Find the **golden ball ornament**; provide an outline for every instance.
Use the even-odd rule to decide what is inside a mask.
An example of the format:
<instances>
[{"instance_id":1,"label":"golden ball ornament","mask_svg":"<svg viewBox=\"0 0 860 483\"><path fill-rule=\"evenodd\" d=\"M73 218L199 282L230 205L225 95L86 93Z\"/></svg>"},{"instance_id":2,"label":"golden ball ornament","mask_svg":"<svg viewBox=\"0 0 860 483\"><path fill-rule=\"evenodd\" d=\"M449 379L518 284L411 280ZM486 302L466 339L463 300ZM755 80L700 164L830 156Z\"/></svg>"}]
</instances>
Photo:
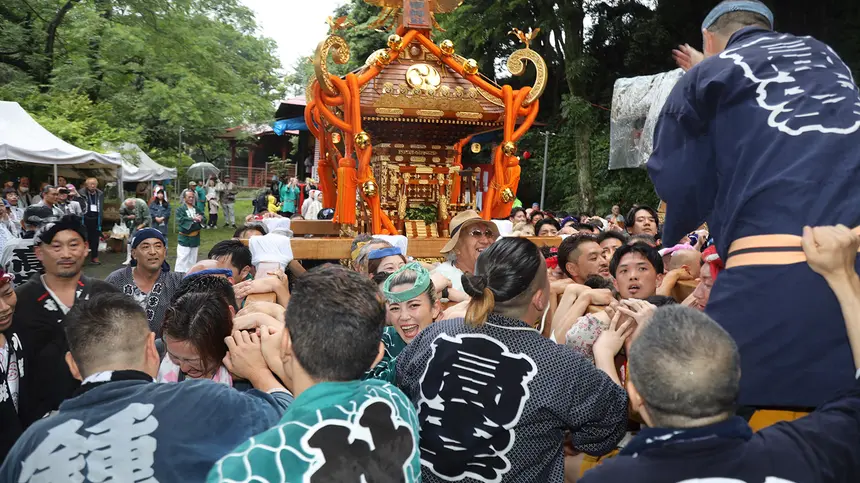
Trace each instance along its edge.
<instances>
[{"instance_id":1,"label":"golden ball ornament","mask_svg":"<svg viewBox=\"0 0 860 483\"><path fill-rule=\"evenodd\" d=\"M502 149L504 154L508 156L513 156L517 151L517 147L515 143L511 141L510 141L503 143Z\"/></svg>"},{"instance_id":2,"label":"golden ball ornament","mask_svg":"<svg viewBox=\"0 0 860 483\"><path fill-rule=\"evenodd\" d=\"M387 42L388 47L392 49L399 50L401 46L400 45L402 41L402 37L396 34L393 34L388 37Z\"/></svg>"},{"instance_id":3,"label":"golden ball ornament","mask_svg":"<svg viewBox=\"0 0 860 483\"><path fill-rule=\"evenodd\" d=\"M511 188L504 188L501 193L501 198L504 203L508 203L513 201L515 197Z\"/></svg>"},{"instance_id":4,"label":"golden ball ornament","mask_svg":"<svg viewBox=\"0 0 860 483\"><path fill-rule=\"evenodd\" d=\"M480 153L482 147L480 143L479 143L476 142L471 144L471 152L475 154Z\"/></svg>"},{"instance_id":5,"label":"golden ball ornament","mask_svg":"<svg viewBox=\"0 0 860 483\"><path fill-rule=\"evenodd\" d=\"M478 73L478 64L476 60L472 59L468 59L463 63L464 72L469 75L474 75Z\"/></svg>"},{"instance_id":6,"label":"golden ball ornament","mask_svg":"<svg viewBox=\"0 0 860 483\"><path fill-rule=\"evenodd\" d=\"M363 185L362 189L365 196L370 197L374 197L378 194L378 189L376 183L372 180L367 180Z\"/></svg>"},{"instance_id":7,"label":"golden ball ornament","mask_svg":"<svg viewBox=\"0 0 860 483\"><path fill-rule=\"evenodd\" d=\"M354 137L354 141L356 146L361 149L365 149L370 146L371 142L371 137L365 132L364 131L357 133Z\"/></svg>"},{"instance_id":8,"label":"golden ball ornament","mask_svg":"<svg viewBox=\"0 0 860 483\"><path fill-rule=\"evenodd\" d=\"M340 134L336 132L331 134L331 140L333 144L337 144L341 142L342 138Z\"/></svg>"},{"instance_id":9,"label":"golden ball ornament","mask_svg":"<svg viewBox=\"0 0 860 483\"><path fill-rule=\"evenodd\" d=\"M443 55L449 56L454 54L455 46L452 40L446 39L441 42L439 47Z\"/></svg>"},{"instance_id":10,"label":"golden ball ornament","mask_svg":"<svg viewBox=\"0 0 860 483\"><path fill-rule=\"evenodd\" d=\"M387 65L391 62L392 58L392 57L389 51L385 50L382 50L377 56L377 63L381 65Z\"/></svg>"}]
</instances>

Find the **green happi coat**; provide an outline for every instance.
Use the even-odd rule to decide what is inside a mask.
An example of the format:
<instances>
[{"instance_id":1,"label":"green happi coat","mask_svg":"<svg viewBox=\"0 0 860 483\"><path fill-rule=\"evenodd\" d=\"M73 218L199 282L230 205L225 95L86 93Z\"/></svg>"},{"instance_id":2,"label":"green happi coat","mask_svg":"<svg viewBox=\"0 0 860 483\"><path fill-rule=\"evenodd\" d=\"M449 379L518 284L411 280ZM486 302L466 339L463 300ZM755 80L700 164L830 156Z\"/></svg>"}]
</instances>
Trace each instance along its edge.
<instances>
[{"instance_id":1,"label":"green happi coat","mask_svg":"<svg viewBox=\"0 0 860 483\"><path fill-rule=\"evenodd\" d=\"M388 382L393 384L395 381L397 356L408 345L400 336L394 327L388 326L384 330L383 335L381 339L385 347L384 355L381 361L370 370L365 373L364 379L376 379Z\"/></svg>"},{"instance_id":2,"label":"green happi coat","mask_svg":"<svg viewBox=\"0 0 860 483\"><path fill-rule=\"evenodd\" d=\"M208 475L207 482L266 481L270 482L339 481L404 481L408 483L421 481L418 420L414 407L407 397L395 386L377 380L318 383L300 394L289 408L277 426L252 438L218 461ZM396 468L382 474L384 468Z\"/></svg>"},{"instance_id":3,"label":"green happi coat","mask_svg":"<svg viewBox=\"0 0 860 483\"><path fill-rule=\"evenodd\" d=\"M194 206L190 207L184 203L176 209L176 220L179 233L178 238L179 245L192 248L200 246L200 231L202 227L201 223L194 221L189 213L192 209L195 215L202 215Z\"/></svg>"}]
</instances>

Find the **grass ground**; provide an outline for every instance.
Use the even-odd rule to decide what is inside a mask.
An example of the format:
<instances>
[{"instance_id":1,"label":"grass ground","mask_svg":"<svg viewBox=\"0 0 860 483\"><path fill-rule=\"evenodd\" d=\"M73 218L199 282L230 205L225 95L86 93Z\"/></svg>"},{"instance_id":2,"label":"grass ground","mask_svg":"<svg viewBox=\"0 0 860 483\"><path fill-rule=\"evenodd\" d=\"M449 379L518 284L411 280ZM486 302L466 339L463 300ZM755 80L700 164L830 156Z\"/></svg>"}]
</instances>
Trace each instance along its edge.
<instances>
[{"instance_id":1,"label":"grass ground","mask_svg":"<svg viewBox=\"0 0 860 483\"><path fill-rule=\"evenodd\" d=\"M205 259L210 249L219 241L231 239L235 230L231 227L224 228L223 211L219 216L218 229L207 229L201 231L201 243L198 253L198 259ZM121 267L126 258L126 253L108 253L102 252L99 257L102 264L97 266L93 265L86 265L83 270L86 275L99 279L103 279L112 272ZM168 249L167 262L174 266L176 258L176 245L177 235L171 218L168 231ZM238 199L235 205L237 226L242 225L245 217L253 211L251 200ZM176 205L171 204L171 209L175 212Z\"/></svg>"}]
</instances>

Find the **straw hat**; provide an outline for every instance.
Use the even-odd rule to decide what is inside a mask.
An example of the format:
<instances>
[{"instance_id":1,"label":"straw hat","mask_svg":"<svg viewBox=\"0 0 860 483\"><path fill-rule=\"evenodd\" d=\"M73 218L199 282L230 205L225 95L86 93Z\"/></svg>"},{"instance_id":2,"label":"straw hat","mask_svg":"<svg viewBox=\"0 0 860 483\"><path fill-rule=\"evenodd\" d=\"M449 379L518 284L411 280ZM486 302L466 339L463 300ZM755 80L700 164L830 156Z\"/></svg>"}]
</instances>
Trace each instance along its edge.
<instances>
[{"instance_id":1,"label":"straw hat","mask_svg":"<svg viewBox=\"0 0 860 483\"><path fill-rule=\"evenodd\" d=\"M460 234L470 226L477 224L483 224L489 227L496 237L500 236L497 225L484 219L474 210L466 210L455 215L450 223L450 230L451 238L441 251L441 253L446 254L452 251L456 246L459 240Z\"/></svg>"}]
</instances>

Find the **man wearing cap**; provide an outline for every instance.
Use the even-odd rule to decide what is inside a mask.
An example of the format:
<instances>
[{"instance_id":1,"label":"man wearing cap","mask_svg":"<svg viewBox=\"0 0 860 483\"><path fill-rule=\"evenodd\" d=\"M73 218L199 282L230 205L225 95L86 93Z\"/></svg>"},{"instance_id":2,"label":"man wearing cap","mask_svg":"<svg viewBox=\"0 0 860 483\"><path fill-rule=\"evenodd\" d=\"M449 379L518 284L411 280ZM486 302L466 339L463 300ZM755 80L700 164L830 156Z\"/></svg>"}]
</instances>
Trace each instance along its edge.
<instances>
[{"instance_id":1,"label":"man wearing cap","mask_svg":"<svg viewBox=\"0 0 860 483\"><path fill-rule=\"evenodd\" d=\"M64 332L63 320L70 309L78 301L88 300L93 293L118 292L111 284L84 276L82 271L88 252L85 228L78 217L68 215L55 222L50 222L40 228L35 237L35 254L44 267L44 274L32 277L29 281L16 289L18 302L14 314L26 332L33 355L31 359L33 371L41 375L39 386L34 392L33 410L41 416L58 407L59 403L72 394L79 384L71 375L65 361L65 355L68 349Z\"/></svg>"},{"instance_id":2,"label":"man wearing cap","mask_svg":"<svg viewBox=\"0 0 860 483\"><path fill-rule=\"evenodd\" d=\"M498 238L499 234L496 224L482 219L480 215L474 210L466 210L456 215L450 222L450 239L440 252L446 256L447 261L441 264L433 270L433 274L441 274L451 281L451 289L463 294L463 298L458 298L459 301L469 297L463 291L461 278L464 273L469 274L473 272L478 256Z\"/></svg>"},{"instance_id":3,"label":"man wearing cap","mask_svg":"<svg viewBox=\"0 0 860 483\"><path fill-rule=\"evenodd\" d=\"M202 229L203 217L202 213L198 211L195 205L195 199L193 190L189 190L184 193L183 203L176 209L176 217L179 233L178 237L177 258L174 268L176 272L185 273L197 262L198 251L200 243L200 230Z\"/></svg>"},{"instance_id":4,"label":"man wearing cap","mask_svg":"<svg viewBox=\"0 0 860 483\"><path fill-rule=\"evenodd\" d=\"M819 406L853 381L854 371L840 308L825 282L806 265L800 237L803 225L860 225L860 173L857 169L860 138L860 98L850 70L830 47L813 38L773 32L774 15L763 3L753 0L735 0L719 3L702 24L705 58L685 74L670 94L655 129L654 153L646 166L660 198L668 205L662 238L669 247L707 221L719 255L726 265L710 295L706 310L736 341L742 358L740 405L779 408L811 408Z\"/></svg>"},{"instance_id":5,"label":"man wearing cap","mask_svg":"<svg viewBox=\"0 0 860 483\"><path fill-rule=\"evenodd\" d=\"M131 259L130 266L118 269L110 274L105 281L132 298L143 308L151 330L158 333L163 321L164 315L182 278L180 273L172 272L166 260L167 250L167 242L162 233L152 228L144 228L136 233L131 239Z\"/></svg>"},{"instance_id":6,"label":"man wearing cap","mask_svg":"<svg viewBox=\"0 0 860 483\"><path fill-rule=\"evenodd\" d=\"M0 250L0 268L13 275L15 286L20 286L29 280L33 275L40 274L44 271L42 264L36 256L34 246L34 238L37 230L47 223L57 220L50 207L44 206L30 205L24 211L23 218L20 222L23 232L22 237L10 240Z\"/></svg>"},{"instance_id":7,"label":"man wearing cap","mask_svg":"<svg viewBox=\"0 0 860 483\"><path fill-rule=\"evenodd\" d=\"M99 244L101 236L101 226L104 201L104 193L98 189L98 179L90 177L85 181L86 189L83 194L84 204L83 209L85 213L83 217L86 228L90 252L90 263L94 265L100 265L98 257Z\"/></svg>"}]
</instances>

